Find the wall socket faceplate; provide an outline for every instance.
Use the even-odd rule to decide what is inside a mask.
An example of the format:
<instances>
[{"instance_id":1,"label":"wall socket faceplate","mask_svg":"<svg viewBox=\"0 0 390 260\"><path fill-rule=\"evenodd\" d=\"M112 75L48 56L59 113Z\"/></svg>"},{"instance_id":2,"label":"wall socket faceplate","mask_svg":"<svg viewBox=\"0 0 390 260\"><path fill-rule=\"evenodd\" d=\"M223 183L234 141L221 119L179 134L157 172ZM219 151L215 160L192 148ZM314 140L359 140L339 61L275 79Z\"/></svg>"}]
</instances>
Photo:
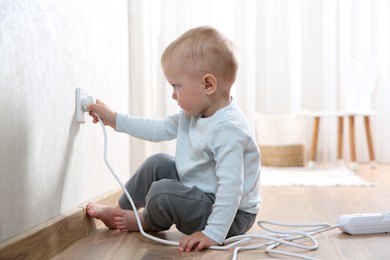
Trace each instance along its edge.
<instances>
[{"instance_id":1,"label":"wall socket faceplate","mask_svg":"<svg viewBox=\"0 0 390 260\"><path fill-rule=\"evenodd\" d=\"M78 123L85 123L90 121L90 117L88 114L88 112L85 112L82 107L82 102L83 98L87 97L89 93L88 94L88 90L81 88L76 88L76 119Z\"/></svg>"}]
</instances>

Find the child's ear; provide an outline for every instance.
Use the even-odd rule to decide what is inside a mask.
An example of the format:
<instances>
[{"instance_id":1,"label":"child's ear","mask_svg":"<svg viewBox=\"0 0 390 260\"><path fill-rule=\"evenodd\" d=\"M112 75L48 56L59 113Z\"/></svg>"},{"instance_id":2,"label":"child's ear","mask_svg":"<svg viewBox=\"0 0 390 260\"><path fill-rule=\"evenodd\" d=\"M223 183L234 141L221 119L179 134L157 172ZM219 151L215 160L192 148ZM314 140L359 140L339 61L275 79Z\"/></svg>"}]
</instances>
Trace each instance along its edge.
<instances>
[{"instance_id":1,"label":"child's ear","mask_svg":"<svg viewBox=\"0 0 390 260\"><path fill-rule=\"evenodd\" d=\"M206 94L210 95L214 93L216 91L217 87L217 81L216 77L212 74L205 74L203 78L204 89L205 89Z\"/></svg>"}]
</instances>

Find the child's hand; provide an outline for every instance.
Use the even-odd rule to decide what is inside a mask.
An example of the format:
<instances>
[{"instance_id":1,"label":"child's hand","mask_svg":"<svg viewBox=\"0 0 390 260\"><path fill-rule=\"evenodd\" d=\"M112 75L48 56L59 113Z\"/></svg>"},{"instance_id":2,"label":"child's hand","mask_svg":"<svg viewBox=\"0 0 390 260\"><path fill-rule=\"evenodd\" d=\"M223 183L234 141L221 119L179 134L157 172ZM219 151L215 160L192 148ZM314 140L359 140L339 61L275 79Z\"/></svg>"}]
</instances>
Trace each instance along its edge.
<instances>
[{"instance_id":1,"label":"child's hand","mask_svg":"<svg viewBox=\"0 0 390 260\"><path fill-rule=\"evenodd\" d=\"M112 111L108 106L98 99L96 99L96 103L94 104L90 104L87 108L89 112L89 115L93 117L93 123L95 123L99 122L98 118L96 117L95 113L101 118L104 124L104 125L108 125L115 129L116 127L116 112Z\"/></svg>"},{"instance_id":2,"label":"child's hand","mask_svg":"<svg viewBox=\"0 0 390 260\"><path fill-rule=\"evenodd\" d=\"M210 246L214 246L218 245L215 241L209 238L209 237L198 231L188 236L183 237L180 241L178 249L181 252L185 252L183 251L189 252L193 250L194 249L195 251L199 251L203 249L209 248Z\"/></svg>"}]
</instances>

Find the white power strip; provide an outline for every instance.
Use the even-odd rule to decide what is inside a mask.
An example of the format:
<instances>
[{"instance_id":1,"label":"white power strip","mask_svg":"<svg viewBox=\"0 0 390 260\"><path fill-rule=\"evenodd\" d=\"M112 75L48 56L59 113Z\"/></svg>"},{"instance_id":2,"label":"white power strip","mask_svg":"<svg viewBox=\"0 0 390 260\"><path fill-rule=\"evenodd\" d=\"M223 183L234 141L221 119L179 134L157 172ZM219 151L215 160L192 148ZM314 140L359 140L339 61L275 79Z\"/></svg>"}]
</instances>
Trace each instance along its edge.
<instances>
[{"instance_id":1,"label":"white power strip","mask_svg":"<svg viewBox=\"0 0 390 260\"><path fill-rule=\"evenodd\" d=\"M339 216L339 225L340 225L339 229L344 232L352 235L363 234L372 234L385 233L390 232L390 213L363 213L361 214L347 214Z\"/></svg>"}]
</instances>

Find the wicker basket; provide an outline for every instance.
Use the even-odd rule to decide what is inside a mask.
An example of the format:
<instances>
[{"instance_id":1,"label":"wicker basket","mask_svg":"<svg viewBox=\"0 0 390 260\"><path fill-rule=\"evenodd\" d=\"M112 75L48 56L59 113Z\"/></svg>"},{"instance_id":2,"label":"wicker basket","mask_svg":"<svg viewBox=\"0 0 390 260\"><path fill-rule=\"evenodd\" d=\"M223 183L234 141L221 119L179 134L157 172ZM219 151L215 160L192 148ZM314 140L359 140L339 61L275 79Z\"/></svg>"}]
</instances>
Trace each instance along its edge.
<instances>
[{"instance_id":1,"label":"wicker basket","mask_svg":"<svg viewBox=\"0 0 390 260\"><path fill-rule=\"evenodd\" d=\"M278 167L301 167L305 166L306 159L305 156L306 139L308 135L307 120L307 115L303 113L301 114L267 115L261 114L256 114L256 136L261 152L261 161L263 166Z\"/></svg>"},{"instance_id":2,"label":"wicker basket","mask_svg":"<svg viewBox=\"0 0 390 260\"><path fill-rule=\"evenodd\" d=\"M284 146L260 146L261 154L261 160L262 166L277 167L301 167L305 166L305 145L286 145Z\"/></svg>"}]
</instances>

